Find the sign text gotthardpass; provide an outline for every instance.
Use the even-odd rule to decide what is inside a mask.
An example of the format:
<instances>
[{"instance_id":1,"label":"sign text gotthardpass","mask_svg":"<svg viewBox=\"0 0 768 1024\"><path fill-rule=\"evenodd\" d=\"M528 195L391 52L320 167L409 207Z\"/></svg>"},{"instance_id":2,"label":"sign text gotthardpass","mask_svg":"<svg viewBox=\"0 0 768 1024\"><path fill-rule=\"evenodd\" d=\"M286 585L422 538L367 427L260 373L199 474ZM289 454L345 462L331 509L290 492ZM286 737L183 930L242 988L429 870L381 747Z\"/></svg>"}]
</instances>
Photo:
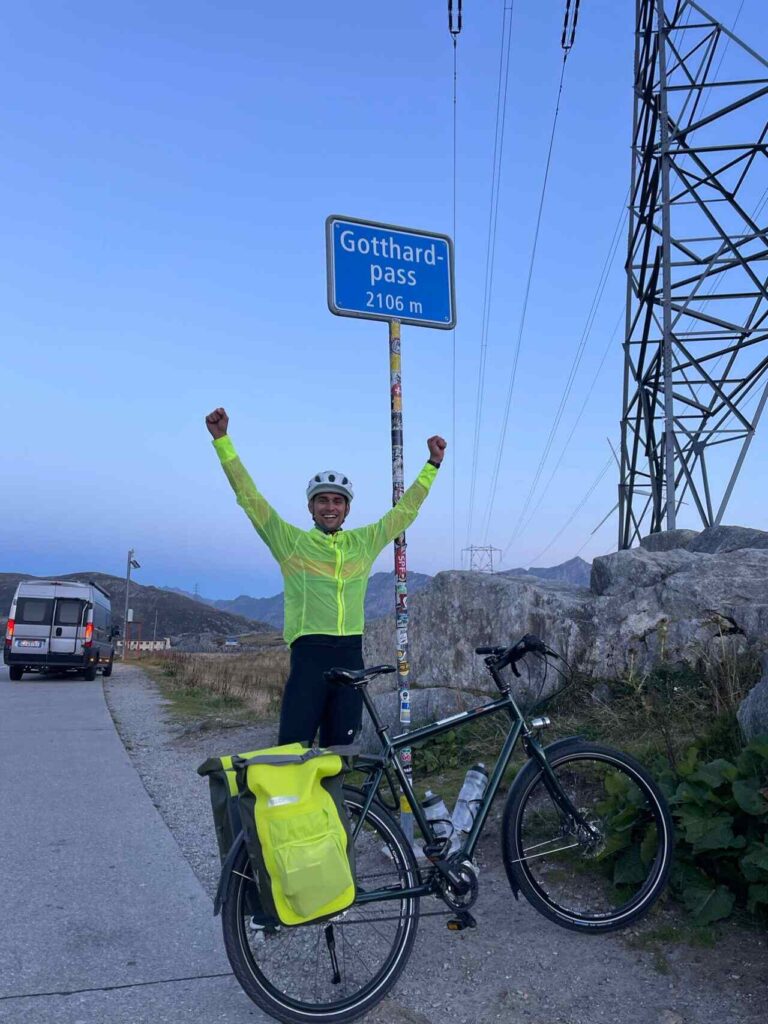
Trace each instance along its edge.
<instances>
[{"instance_id":1,"label":"sign text gotthardpass","mask_svg":"<svg viewBox=\"0 0 768 1024\"><path fill-rule=\"evenodd\" d=\"M453 244L449 236L333 215L326 219L328 302L331 312L338 315L384 320L399 319L402 323L445 329L452 329L456 323L453 281Z\"/></svg>"}]
</instances>

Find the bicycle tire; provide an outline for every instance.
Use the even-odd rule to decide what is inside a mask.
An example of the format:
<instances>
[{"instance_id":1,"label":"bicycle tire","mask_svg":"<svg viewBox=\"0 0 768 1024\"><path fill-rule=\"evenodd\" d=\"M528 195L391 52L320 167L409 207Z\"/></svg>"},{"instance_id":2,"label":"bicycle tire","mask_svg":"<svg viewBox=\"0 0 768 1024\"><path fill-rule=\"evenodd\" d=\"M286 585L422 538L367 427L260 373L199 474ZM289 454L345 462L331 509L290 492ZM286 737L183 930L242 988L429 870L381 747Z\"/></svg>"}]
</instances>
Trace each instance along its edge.
<instances>
[{"instance_id":1,"label":"bicycle tire","mask_svg":"<svg viewBox=\"0 0 768 1024\"><path fill-rule=\"evenodd\" d=\"M379 1002L394 984L407 963L415 940L419 917L419 899L415 897L356 904L330 921L292 927L253 929L249 912L254 906L254 891L257 887L245 847L233 868L222 908L222 923L226 952L236 978L248 996L267 1013L286 1024L339 1024L357 1019ZM419 884L415 857L397 822L374 800L355 839L356 890L394 885L404 888ZM345 787L344 797L353 829L363 808L363 794ZM333 984L325 931L332 925L341 982Z\"/></svg>"},{"instance_id":2,"label":"bicycle tire","mask_svg":"<svg viewBox=\"0 0 768 1024\"><path fill-rule=\"evenodd\" d=\"M672 819L662 792L648 772L631 756L601 745L576 740L559 744L548 756L548 762L571 801L593 828L590 832L559 810L547 788L540 764L530 760L514 782L505 807L502 836L503 857L509 881L515 891L520 890L535 909L563 927L581 931L606 932L625 927L648 912L662 893L672 864L674 833Z\"/></svg>"}]
</instances>

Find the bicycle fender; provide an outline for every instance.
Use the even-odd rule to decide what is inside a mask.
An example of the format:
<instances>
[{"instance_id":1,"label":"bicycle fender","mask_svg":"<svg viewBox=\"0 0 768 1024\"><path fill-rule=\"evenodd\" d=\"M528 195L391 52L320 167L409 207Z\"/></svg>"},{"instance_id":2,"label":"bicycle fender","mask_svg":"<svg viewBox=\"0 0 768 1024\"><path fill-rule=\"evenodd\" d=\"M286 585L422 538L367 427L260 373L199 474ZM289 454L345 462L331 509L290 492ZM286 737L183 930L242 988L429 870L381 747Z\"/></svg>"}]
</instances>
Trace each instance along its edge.
<instances>
[{"instance_id":1,"label":"bicycle fender","mask_svg":"<svg viewBox=\"0 0 768 1024\"><path fill-rule=\"evenodd\" d=\"M227 855L223 863L220 877L214 902L214 915L217 916L220 912L224 897L228 886L234 863L238 855L241 848L245 843L244 833L240 831L233 842Z\"/></svg>"},{"instance_id":2,"label":"bicycle fender","mask_svg":"<svg viewBox=\"0 0 768 1024\"><path fill-rule=\"evenodd\" d=\"M524 785L528 776L535 773L538 769L538 763L533 759L529 759L523 769L518 773L509 790L505 804L503 819L505 826L502 831L503 837L506 837L506 824L515 793L520 786ZM503 840L503 858L506 874L515 899L519 900L520 887L517 880L516 869L510 858L505 842ZM544 748L544 753L548 758L570 744L583 741L583 736L569 736L553 742Z\"/></svg>"}]
</instances>

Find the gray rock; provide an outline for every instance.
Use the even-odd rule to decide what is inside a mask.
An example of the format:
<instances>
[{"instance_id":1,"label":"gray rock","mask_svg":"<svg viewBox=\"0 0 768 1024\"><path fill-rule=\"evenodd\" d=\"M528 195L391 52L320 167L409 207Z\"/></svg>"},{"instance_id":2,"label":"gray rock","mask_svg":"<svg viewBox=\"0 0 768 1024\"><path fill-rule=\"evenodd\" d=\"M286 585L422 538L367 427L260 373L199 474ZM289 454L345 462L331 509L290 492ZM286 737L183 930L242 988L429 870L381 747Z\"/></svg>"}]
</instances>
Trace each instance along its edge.
<instances>
[{"instance_id":1,"label":"gray rock","mask_svg":"<svg viewBox=\"0 0 768 1024\"><path fill-rule=\"evenodd\" d=\"M675 529L649 534L641 539L639 543L641 548L648 551L667 551L679 548L689 548L690 543L699 536L699 532L687 529Z\"/></svg>"},{"instance_id":2,"label":"gray rock","mask_svg":"<svg viewBox=\"0 0 768 1024\"><path fill-rule=\"evenodd\" d=\"M703 530L688 546L688 550L697 553L708 553L712 554L723 553L748 548L768 548L768 532L751 528L736 526L717 526Z\"/></svg>"},{"instance_id":3,"label":"gray rock","mask_svg":"<svg viewBox=\"0 0 768 1024\"><path fill-rule=\"evenodd\" d=\"M742 733L747 741L754 739L760 736L768 736L768 653L761 658L762 676L744 700L738 710L737 716Z\"/></svg>"},{"instance_id":4,"label":"gray rock","mask_svg":"<svg viewBox=\"0 0 768 1024\"><path fill-rule=\"evenodd\" d=\"M637 548L594 559L591 590L540 580L532 576L514 577L455 571L437 574L430 587L410 601L410 688L438 686L477 693L494 693L493 682L473 647L483 644L510 644L528 631L541 637L582 674L597 680L621 677L633 672L646 672L662 662L697 665L704 659L717 662L745 651L768 652L768 549L744 548L718 554L696 553L680 548L655 552ZM391 618L369 624L365 640L366 661L395 661L395 631ZM540 664L530 659L531 678L511 679L514 694L524 699L540 691L545 694L561 685L557 674L544 679Z\"/></svg>"},{"instance_id":5,"label":"gray rock","mask_svg":"<svg viewBox=\"0 0 768 1024\"><path fill-rule=\"evenodd\" d=\"M525 576L529 575L558 582L564 582L582 586L588 586L590 578L590 564L577 556L556 566L546 567L532 567L528 569L518 568L504 571L499 575L512 576Z\"/></svg>"},{"instance_id":6,"label":"gray rock","mask_svg":"<svg viewBox=\"0 0 768 1024\"><path fill-rule=\"evenodd\" d=\"M473 653L477 645L511 644L526 633L535 633L560 652L570 661L581 662L594 644L593 597L587 589L567 584L544 581L531 576L513 577L462 571L438 573L427 590L409 600L410 620L409 626L411 686L439 686L479 693L495 693L495 687L481 657ZM364 646L365 661L394 663L396 652L393 622L383 618L367 625ZM529 658L531 675L512 680L515 694L521 697L543 685L543 693L556 689L560 678L550 670L545 682L541 663Z\"/></svg>"},{"instance_id":7,"label":"gray rock","mask_svg":"<svg viewBox=\"0 0 768 1024\"><path fill-rule=\"evenodd\" d=\"M610 703L612 695L610 687L605 682L598 682L591 692L591 697L596 703L603 704Z\"/></svg>"},{"instance_id":8,"label":"gray rock","mask_svg":"<svg viewBox=\"0 0 768 1024\"><path fill-rule=\"evenodd\" d=\"M730 655L751 648L758 651L768 648L768 551L747 549L723 555L696 555L681 549L660 554L635 549L603 558L593 572L601 587L594 604L596 640L590 672L600 678L611 678L633 670L646 671L663 661L695 665L703 658L721 660L726 649Z\"/></svg>"},{"instance_id":9,"label":"gray rock","mask_svg":"<svg viewBox=\"0 0 768 1024\"><path fill-rule=\"evenodd\" d=\"M690 568L696 561L694 556L679 548L667 551L647 551L642 548L633 548L597 558L593 561L591 577L591 591L599 596L620 593L626 594L662 583L673 574Z\"/></svg>"}]
</instances>

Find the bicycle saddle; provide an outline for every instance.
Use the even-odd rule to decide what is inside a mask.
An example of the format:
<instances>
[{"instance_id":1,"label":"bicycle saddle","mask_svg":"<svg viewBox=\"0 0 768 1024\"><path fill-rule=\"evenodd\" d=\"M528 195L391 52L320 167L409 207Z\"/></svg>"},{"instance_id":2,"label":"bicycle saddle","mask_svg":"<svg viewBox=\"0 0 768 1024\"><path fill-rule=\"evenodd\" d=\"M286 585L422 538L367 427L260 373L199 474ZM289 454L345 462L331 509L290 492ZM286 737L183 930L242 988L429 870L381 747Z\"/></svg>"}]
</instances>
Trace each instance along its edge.
<instances>
[{"instance_id":1,"label":"bicycle saddle","mask_svg":"<svg viewBox=\"0 0 768 1024\"><path fill-rule=\"evenodd\" d=\"M395 666L387 665L382 665L360 669L362 670L354 670L339 668L333 668L323 674L327 682L336 682L356 686L365 685L369 679L378 674L384 674L396 672Z\"/></svg>"}]
</instances>

